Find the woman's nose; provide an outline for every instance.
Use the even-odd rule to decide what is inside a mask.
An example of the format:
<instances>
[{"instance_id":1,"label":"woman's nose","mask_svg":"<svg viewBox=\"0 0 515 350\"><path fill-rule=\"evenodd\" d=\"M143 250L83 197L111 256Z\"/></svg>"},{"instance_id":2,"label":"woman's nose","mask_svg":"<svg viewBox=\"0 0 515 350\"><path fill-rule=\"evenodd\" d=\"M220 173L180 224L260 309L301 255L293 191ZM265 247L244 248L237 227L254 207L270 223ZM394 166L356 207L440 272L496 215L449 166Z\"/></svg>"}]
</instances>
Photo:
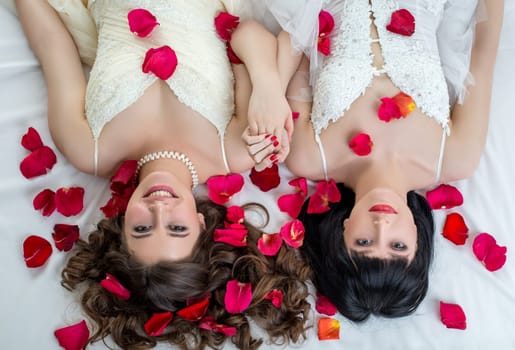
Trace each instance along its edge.
<instances>
[{"instance_id":1,"label":"woman's nose","mask_svg":"<svg viewBox=\"0 0 515 350\"><path fill-rule=\"evenodd\" d=\"M391 221L389 217L385 215L379 215L373 219L373 223L376 225L385 224L389 224Z\"/></svg>"}]
</instances>

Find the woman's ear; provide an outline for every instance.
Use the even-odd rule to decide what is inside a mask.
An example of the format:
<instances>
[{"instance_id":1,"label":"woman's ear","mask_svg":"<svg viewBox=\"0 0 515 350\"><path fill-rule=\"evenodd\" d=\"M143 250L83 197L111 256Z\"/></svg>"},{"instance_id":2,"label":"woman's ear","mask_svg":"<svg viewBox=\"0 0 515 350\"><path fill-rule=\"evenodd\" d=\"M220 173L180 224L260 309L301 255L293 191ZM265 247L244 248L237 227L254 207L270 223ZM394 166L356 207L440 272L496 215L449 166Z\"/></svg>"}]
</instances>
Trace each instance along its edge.
<instances>
[{"instance_id":1,"label":"woman's ear","mask_svg":"<svg viewBox=\"0 0 515 350\"><path fill-rule=\"evenodd\" d=\"M205 222L205 218L203 214L201 213L197 213L200 225L203 230L207 229L206 228Z\"/></svg>"},{"instance_id":2,"label":"woman's ear","mask_svg":"<svg viewBox=\"0 0 515 350\"><path fill-rule=\"evenodd\" d=\"M344 231L347 227L349 218L348 220L348 218L347 218L343 220L343 224L342 226L344 227L342 227Z\"/></svg>"}]
</instances>

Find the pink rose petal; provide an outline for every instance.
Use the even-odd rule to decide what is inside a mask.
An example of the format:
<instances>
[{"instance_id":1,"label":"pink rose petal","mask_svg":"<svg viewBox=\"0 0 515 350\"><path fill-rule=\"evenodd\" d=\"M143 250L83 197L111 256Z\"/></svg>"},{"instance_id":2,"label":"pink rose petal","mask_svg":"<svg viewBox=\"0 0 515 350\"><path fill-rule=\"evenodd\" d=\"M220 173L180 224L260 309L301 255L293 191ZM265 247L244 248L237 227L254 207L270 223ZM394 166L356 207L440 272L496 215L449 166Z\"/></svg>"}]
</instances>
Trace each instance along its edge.
<instances>
[{"instance_id":1,"label":"pink rose petal","mask_svg":"<svg viewBox=\"0 0 515 350\"><path fill-rule=\"evenodd\" d=\"M236 280L229 280L226 285L226 291L224 299L225 307L228 313L240 313L246 310L249 306L252 300L252 285L249 283L242 283Z\"/></svg>"},{"instance_id":2,"label":"pink rose petal","mask_svg":"<svg viewBox=\"0 0 515 350\"><path fill-rule=\"evenodd\" d=\"M278 289L274 289L265 295L264 299L266 300L270 300L274 307L278 309L280 309L282 305L283 301L283 292Z\"/></svg>"},{"instance_id":3,"label":"pink rose petal","mask_svg":"<svg viewBox=\"0 0 515 350\"><path fill-rule=\"evenodd\" d=\"M166 80L170 78L175 71L178 64L178 60L175 51L167 45L157 48L152 48L147 51L142 67L142 71L145 73L152 73L162 80Z\"/></svg>"},{"instance_id":4,"label":"pink rose petal","mask_svg":"<svg viewBox=\"0 0 515 350\"><path fill-rule=\"evenodd\" d=\"M432 209L449 209L463 204L463 197L459 190L455 186L444 184L442 184L432 190L426 192L426 197Z\"/></svg>"},{"instance_id":5,"label":"pink rose petal","mask_svg":"<svg viewBox=\"0 0 515 350\"><path fill-rule=\"evenodd\" d=\"M131 294L129 290L128 290L112 275L108 273L106 273L106 277L100 283L101 286L108 291L115 295L120 299L123 300L127 300L129 299Z\"/></svg>"},{"instance_id":6,"label":"pink rose petal","mask_svg":"<svg viewBox=\"0 0 515 350\"><path fill-rule=\"evenodd\" d=\"M288 222L281 227L280 232L281 236L286 243L290 246L294 248L298 248L302 246L304 237L305 231L303 223L300 220L296 219L295 220Z\"/></svg>"},{"instance_id":7,"label":"pink rose petal","mask_svg":"<svg viewBox=\"0 0 515 350\"><path fill-rule=\"evenodd\" d=\"M349 143L349 146L356 155L361 156L365 156L371 153L372 148L374 144L373 143L369 135L365 133L360 133L353 137Z\"/></svg>"},{"instance_id":8,"label":"pink rose petal","mask_svg":"<svg viewBox=\"0 0 515 350\"><path fill-rule=\"evenodd\" d=\"M54 334L57 339L60 346L67 350L80 350L84 349L88 342L89 337L90 333L85 321L84 320L78 323L58 329L54 331Z\"/></svg>"},{"instance_id":9,"label":"pink rose petal","mask_svg":"<svg viewBox=\"0 0 515 350\"><path fill-rule=\"evenodd\" d=\"M220 204L224 204L230 200L234 194L238 193L242 188L244 184L244 178L239 174L230 174L226 175L220 175L212 176L208 179L206 183L208 188L208 195L211 200L215 203Z\"/></svg>"},{"instance_id":10,"label":"pink rose petal","mask_svg":"<svg viewBox=\"0 0 515 350\"><path fill-rule=\"evenodd\" d=\"M440 315L442 323L448 328L451 328L463 330L466 329L466 317L464 312L460 305L456 304L450 304L440 301Z\"/></svg>"},{"instance_id":11,"label":"pink rose petal","mask_svg":"<svg viewBox=\"0 0 515 350\"><path fill-rule=\"evenodd\" d=\"M258 249L263 255L268 256L275 256L279 251L282 245L283 240L280 234L278 233L271 234L263 233L259 239L257 245Z\"/></svg>"},{"instance_id":12,"label":"pink rose petal","mask_svg":"<svg viewBox=\"0 0 515 350\"><path fill-rule=\"evenodd\" d=\"M151 34L155 27L159 25L154 15L146 9L139 8L129 11L128 16L128 21L129 27L131 32L142 38L147 37Z\"/></svg>"},{"instance_id":13,"label":"pink rose petal","mask_svg":"<svg viewBox=\"0 0 515 350\"><path fill-rule=\"evenodd\" d=\"M337 309L330 301L327 297L321 294L317 293L316 305L315 306L317 312L325 315L332 316L336 314L337 313Z\"/></svg>"},{"instance_id":14,"label":"pink rose petal","mask_svg":"<svg viewBox=\"0 0 515 350\"><path fill-rule=\"evenodd\" d=\"M475 237L473 244L473 252L480 262L481 261L488 271L492 272L498 270L505 264L506 260L507 247L497 245L496 241L494 237L487 233L481 233Z\"/></svg>"}]
</instances>

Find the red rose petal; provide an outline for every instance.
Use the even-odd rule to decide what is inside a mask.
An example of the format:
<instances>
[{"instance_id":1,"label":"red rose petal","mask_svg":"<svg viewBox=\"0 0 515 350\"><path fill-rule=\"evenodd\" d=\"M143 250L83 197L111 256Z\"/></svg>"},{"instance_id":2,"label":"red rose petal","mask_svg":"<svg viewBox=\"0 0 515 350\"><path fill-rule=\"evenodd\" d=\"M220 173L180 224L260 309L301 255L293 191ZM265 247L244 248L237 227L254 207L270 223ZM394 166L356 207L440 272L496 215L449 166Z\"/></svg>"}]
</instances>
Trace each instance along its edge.
<instances>
[{"instance_id":1,"label":"red rose petal","mask_svg":"<svg viewBox=\"0 0 515 350\"><path fill-rule=\"evenodd\" d=\"M57 160L56 156L53 150L46 146L42 146L34 151L22 160L20 164L20 170L23 176L28 179L42 175L46 174L50 170L52 169L55 164Z\"/></svg>"},{"instance_id":2,"label":"red rose petal","mask_svg":"<svg viewBox=\"0 0 515 350\"><path fill-rule=\"evenodd\" d=\"M200 320L206 314L209 304L209 299L204 299L204 300L188 306L176 312L177 316L189 321L195 322Z\"/></svg>"},{"instance_id":3,"label":"red rose petal","mask_svg":"<svg viewBox=\"0 0 515 350\"><path fill-rule=\"evenodd\" d=\"M162 334L164 330L173 319L173 313L169 311L165 312L159 313L154 313L148 321L144 325L144 329L146 333L150 336L158 336Z\"/></svg>"},{"instance_id":4,"label":"red rose petal","mask_svg":"<svg viewBox=\"0 0 515 350\"><path fill-rule=\"evenodd\" d=\"M32 128L34 127L29 127L27 133L22 136L21 145L25 148L30 151L33 151L41 147L43 147L43 144L40 136L36 129Z\"/></svg>"},{"instance_id":5,"label":"red rose petal","mask_svg":"<svg viewBox=\"0 0 515 350\"><path fill-rule=\"evenodd\" d=\"M84 320L78 323L58 329L54 331L54 334L57 339L60 346L67 350L80 350L84 349L89 340L90 333L85 321Z\"/></svg>"},{"instance_id":6,"label":"red rose petal","mask_svg":"<svg viewBox=\"0 0 515 350\"><path fill-rule=\"evenodd\" d=\"M54 240L56 248L60 251L64 251L66 252L72 249L73 246L80 236L79 225L57 224L54 227L54 233L51 234Z\"/></svg>"},{"instance_id":7,"label":"red rose petal","mask_svg":"<svg viewBox=\"0 0 515 350\"><path fill-rule=\"evenodd\" d=\"M330 318L321 318L318 322L318 336L319 340L333 340L340 339L340 324L338 320Z\"/></svg>"},{"instance_id":8,"label":"red rose petal","mask_svg":"<svg viewBox=\"0 0 515 350\"><path fill-rule=\"evenodd\" d=\"M502 246L497 245L496 241L494 237L487 233L482 233L475 237L472 248L475 256L483 263L487 270L492 272L498 270L505 264L506 260L506 256L507 248Z\"/></svg>"},{"instance_id":9,"label":"red rose petal","mask_svg":"<svg viewBox=\"0 0 515 350\"><path fill-rule=\"evenodd\" d=\"M198 327L201 329L217 332L229 337L236 335L237 331L235 327L222 324L215 322L214 318L211 316L206 316L199 322Z\"/></svg>"},{"instance_id":10,"label":"red rose petal","mask_svg":"<svg viewBox=\"0 0 515 350\"><path fill-rule=\"evenodd\" d=\"M151 34L155 27L159 25L155 17L152 13L145 9L138 8L133 10L129 11L128 16L128 22L130 31L138 36L143 38L148 36Z\"/></svg>"},{"instance_id":11,"label":"red rose petal","mask_svg":"<svg viewBox=\"0 0 515 350\"><path fill-rule=\"evenodd\" d=\"M137 161L133 160L127 160L122 163L118 168L115 174L111 177L110 182L111 182L110 189L114 192L119 194L123 193L126 187L129 186L134 187L134 175L136 171L137 167Z\"/></svg>"},{"instance_id":12,"label":"red rose petal","mask_svg":"<svg viewBox=\"0 0 515 350\"><path fill-rule=\"evenodd\" d=\"M76 215L82 211L83 207L84 189L80 187L71 187L69 188L61 188L56 191L55 198L55 203L57 211L63 215L67 217Z\"/></svg>"},{"instance_id":13,"label":"red rose petal","mask_svg":"<svg viewBox=\"0 0 515 350\"><path fill-rule=\"evenodd\" d=\"M401 112L395 101L391 98L385 97L381 99L381 105L379 106L378 113L378 118L383 121L388 122L392 120L390 119L398 119L402 117Z\"/></svg>"},{"instance_id":14,"label":"red rose petal","mask_svg":"<svg viewBox=\"0 0 515 350\"><path fill-rule=\"evenodd\" d=\"M334 316L337 312L337 308L331 303L327 297L321 294L317 293L316 305L315 306L317 312L330 316Z\"/></svg>"},{"instance_id":15,"label":"red rose petal","mask_svg":"<svg viewBox=\"0 0 515 350\"><path fill-rule=\"evenodd\" d=\"M452 242L457 245L463 245L468 237L468 229L462 216L458 213L452 213L447 215L443 230L443 236Z\"/></svg>"},{"instance_id":16,"label":"red rose petal","mask_svg":"<svg viewBox=\"0 0 515 350\"><path fill-rule=\"evenodd\" d=\"M322 213L330 210L329 203L338 203L341 199L341 195L333 179L330 180L317 183L315 193L309 198L307 213L311 214L316 213Z\"/></svg>"},{"instance_id":17,"label":"red rose petal","mask_svg":"<svg viewBox=\"0 0 515 350\"><path fill-rule=\"evenodd\" d=\"M295 220L288 222L281 227L280 232L281 236L286 243L290 246L294 248L298 248L302 246L305 232L304 224L299 220L295 219Z\"/></svg>"},{"instance_id":18,"label":"red rose petal","mask_svg":"<svg viewBox=\"0 0 515 350\"><path fill-rule=\"evenodd\" d=\"M230 14L226 12L222 12L216 16L214 22L216 31L222 40L228 41L231 39L232 33L237 27L239 24L239 17Z\"/></svg>"},{"instance_id":19,"label":"red rose petal","mask_svg":"<svg viewBox=\"0 0 515 350\"><path fill-rule=\"evenodd\" d=\"M225 307L228 313L240 313L246 310L249 306L252 300L252 287L250 283L242 283L236 280L229 280L226 285L226 291L224 299Z\"/></svg>"},{"instance_id":20,"label":"red rose petal","mask_svg":"<svg viewBox=\"0 0 515 350\"><path fill-rule=\"evenodd\" d=\"M400 9L394 12L393 12L391 17L391 21L386 28L391 32L405 36L410 36L414 34L415 28L415 20L412 14L408 10L404 9Z\"/></svg>"},{"instance_id":21,"label":"red rose petal","mask_svg":"<svg viewBox=\"0 0 515 350\"><path fill-rule=\"evenodd\" d=\"M326 37L322 38L319 38L318 41L317 46L317 50L324 55L327 56L331 53L331 50L330 39Z\"/></svg>"},{"instance_id":22,"label":"red rose petal","mask_svg":"<svg viewBox=\"0 0 515 350\"><path fill-rule=\"evenodd\" d=\"M373 146L373 143L369 135L365 133L361 133L359 134L358 134L349 142L349 146L356 155L360 156L364 156L368 155L371 151Z\"/></svg>"},{"instance_id":23,"label":"red rose petal","mask_svg":"<svg viewBox=\"0 0 515 350\"><path fill-rule=\"evenodd\" d=\"M462 330L466 329L466 317L464 312L460 305L456 304L448 304L440 301L440 315L442 323L448 328L453 328Z\"/></svg>"},{"instance_id":24,"label":"red rose petal","mask_svg":"<svg viewBox=\"0 0 515 350\"><path fill-rule=\"evenodd\" d=\"M152 73L162 80L166 80L172 76L176 69L178 61L175 51L171 48L167 45L157 48L152 48L147 51L142 67L142 71L145 73Z\"/></svg>"},{"instance_id":25,"label":"red rose petal","mask_svg":"<svg viewBox=\"0 0 515 350\"><path fill-rule=\"evenodd\" d=\"M55 193L49 189L45 189L36 195L36 196L33 200L33 206L35 210L42 210L42 216L50 216L54 211L56 207L55 204Z\"/></svg>"},{"instance_id":26,"label":"red rose petal","mask_svg":"<svg viewBox=\"0 0 515 350\"><path fill-rule=\"evenodd\" d=\"M244 210L242 207L238 206L230 206L227 210L226 218L229 222L234 223L238 223L242 224L244 221Z\"/></svg>"},{"instance_id":27,"label":"red rose petal","mask_svg":"<svg viewBox=\"0 0 515 350\"><path fill-rule=\"evenodd\" d=\"M263 233L259 239L257 245L258 249L263 255L268 256L275 256L279 251L282 245L283 240L280 234L278 233L271 234Z\"/></svg>"},{"instance_id":28,"label":"red rose petal","mask_svg":"<svg viewBox=\"0 0 515 350\"><path fill-rule=\"evenodd\" d=\"M31 268L35 268L44 265L52 253L52 247L50 243L45 239L39 236L31 235L24 240L23 245L23 253L25 262L27 267Z\"/></svg>"},{"instance_id":29,"label":"red rose petal","mask_svg":"<svg viewBox=\"0 0 515 350\"><path fill-rule=\"evenodd\" d=\"M229 201L233 195L240 191L244 185L244 181L243 177L239 174L230 174L226 175L221 175L211 176L206 182L208 189L208 195L211 201L218 204L223 204Z\"/></svg>"},{"instance_id":30,"label":"red rose petal","mask_svg":"<svg viewBox=\"0 0 515 350\"><path fill-rule=\"evenodd\" d=\"M227 42L226 45L226 51L230 62L234 64L242 64L243 62L235 53L233 50L231 44L230 46L230 42Z\"/></svg>"},{"instance_id":31,"label":"red rose petal","mask_svg":"<svg viewBox=\"0 0 515 350\"><path fill-rule=\"evenodd\" d=\"M266 300L270 300L274 307L278 309L281 308L283 301L283 292L278 289L274 289L265 295L264 299Z\"/></svg>"},{"instance_id":32,"label":"red rose petal","mask_svg":"<svg viewBox=\"0 0 515 350\"><path fill-rule=\"evenodd\" d=\"M225 243L237 247L242 247L247 246L247 235L248 231L245 229L215 229L213 236L213 241L218 242Z\"/></svg>"},{"instance_id":33,"label":"red rose petal","mask_svg":"<svg viewBox=\"0 0 515 350\"><path fill-rule=\"evenodd\" d=\"M298 112L292 112L292 119L295 120L299 118L300 117L300 113Z\"/></svg>"},{"instance_id":34,"label":"red rose petal","mask_svg":"<svg viewBox=\"0 0 515 350\"><path fill-rule=\"evenodd\" d=\"M303 203L306 197L300 193L296 193L294 194L289 194L283 195L278 198L278 206L281 212L285 212L292 218L297 218L300 213Z\"/></svg>"},{"instance_id":35,"label":"red rose petal","mask_svg":"<svg viewBox=\"0 0 515 350\"><path fill-rule=\"evenodd\" d=\"M112 275L108 273L106 273L106 277L100 282L100 285L105 289L115 295L120 299L123 300L127 300L129 299L131 294L129 290L128 290Z\"/></svg>"},{"instance_id":36,"label":"red rose petal","mask_svg":"<svg viewBox=\"0 0 515 350\"><path fill-rule=\"evenodd\" d=\"M280 183L280 178L278 170L278 164L273 164L272 166L265 169L259 172L252 168L249 176L252 183L262 190L260 191L266 192L272 189L277 187Z\"/></svg>"},{"instance_id":37,"label":"red rose petal","mask_svg":"<svg viewBox=\"0 0 515 350\"><path fill-rule=\"evenodd\" d=\"M449 209L463 204L463 197L459 190L455 187L450 185L442 184L432 190L426 192L426 198L430 205L432 209Z\"/></svg>"}]
</instances>

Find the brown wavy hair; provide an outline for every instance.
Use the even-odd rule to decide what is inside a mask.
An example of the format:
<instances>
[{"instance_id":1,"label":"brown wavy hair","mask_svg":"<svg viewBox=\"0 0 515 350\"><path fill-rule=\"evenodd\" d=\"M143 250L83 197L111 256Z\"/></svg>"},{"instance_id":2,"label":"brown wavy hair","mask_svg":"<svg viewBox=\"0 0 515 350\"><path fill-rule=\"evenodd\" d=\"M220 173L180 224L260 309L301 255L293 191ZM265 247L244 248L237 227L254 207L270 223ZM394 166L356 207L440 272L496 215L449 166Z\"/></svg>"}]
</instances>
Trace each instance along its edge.
<instances>
[{"instance_id":1,"label":"brown wavy hair","mask_svg":"<svg viewBox=\"0 0 515 350\"><path fill-rule=\"evenodd\" d=\"M178 262L162 262L152 265L142 265L131 257L122 241L122 230L123 216L99 221L96 231L89 234L87 241L78 240L73 256L68 261L62 273L62 286L71 291L80 289L82 293L81 302L83 309L94 322L95 328L90 338L90 342L101 340L110 335L116 344L124 349L148 349L156 346L157 342L167 342L183 349L203 349L207 346L218 350L227 338L224 334L198 328L196 324L176 316L161 335L154 337L148 336L142 327L154 312L175 311L185 307L185 299L196 298L211 293L210 304L206 315L211 315L219 323L236 327L238 333L230 339L240 349L257 349L264 341L251 336L249 317L264 330L272 343L281 344L305 340L310 305L306 300L308 289L306 284L310 271L294 249L283 245L276 257L266 257L257 250L257 241L262 234L258 229L245 222L248 232L248 247L235 247L213 241L212 234L216 228L223 228L227 208L205 200L197 201L197 210L205 216L206 229L202 232L190 257ZM249 308L240 314L230 314L223 308L226 282L232 279L252 284L253 294ZM100 281L105 278L107 272L113 275L131 292L131 297L125 302L100 286ZM279 310L263 297L273 289L280 289L285 297Z\"/></svg>"}]
</instances>

